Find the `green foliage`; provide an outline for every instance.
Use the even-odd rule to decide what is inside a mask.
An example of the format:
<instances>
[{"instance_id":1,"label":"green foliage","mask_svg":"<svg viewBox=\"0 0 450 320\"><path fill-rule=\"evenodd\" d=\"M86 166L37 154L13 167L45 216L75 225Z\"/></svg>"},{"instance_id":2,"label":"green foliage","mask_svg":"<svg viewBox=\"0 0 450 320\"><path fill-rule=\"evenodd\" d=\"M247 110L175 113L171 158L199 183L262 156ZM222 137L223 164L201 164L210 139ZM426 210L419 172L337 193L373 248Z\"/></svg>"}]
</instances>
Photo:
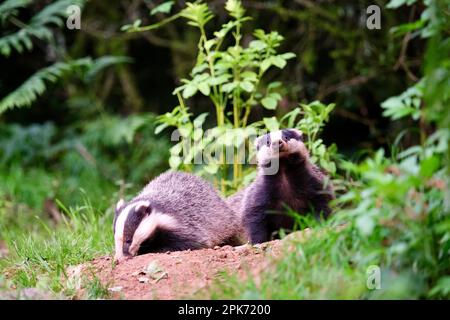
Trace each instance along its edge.
<instances>
[{"instance_id":1,"label":"green foliage","mask_svg":"<svg viewBox=\"0 0 450 320\"><path fill-rule=\"evenodd\" d=\"M90 82L102 69L115 64L129 62L130 58L124 57L105 56L94 60L90 58L85 58L64 62L58 62L48 67L41 69L33 75L12 92L0 101L0 113L2 113L9 109L29 106L40 96L47 90L47 83L56 83L69 74L84 74L83 78L86 83Z\"/></svg>"},{"instance_id":2,"label":"green foliage","mask_svg":"<svg viewBox=\"0 0 450 320\"><path fill-rule=\"evenodd\" d=\"M41 125L35 124L28 127L24 127L15 124L8 126L4 126L0 127L1 132L0 139L0 163L5 164L12 164L15 162L19 162L23 165L28 165L32 164L37 165L43 162L42 160L47 159L59 149L52 146L52 141L55 139L56 129L53 123L46 123Z\"/></svg>"},{"instance_id":3,"label":"green foliage","mask_svg":"<svg viewBox=\"0 0 450 320\"><path fill-rule=\"evenodd\" d=\"M30 52L33 48L33 38L35 38L53 44L54 38L54 27L62 28L68 15L67 8L72 5L76 5L83 7L85 0L79 0L74 1L68 0L59 0L45 6L42 10L32 17L28 23L21 22L17 17L19 9L27 8L33 1L7 1L0 5L0 22L5 25L11 24L20 29L5 35L0 35L0 53L5 56L8 57L13 49L22 54L25 48ZM47 90L47 86L51 83L61 82L62 78L69 75L81 75L84 82L89 83L103 70L107 67L116 64L130 62L130 58L119 56L104 56L94 60L88 58L74 59L68 58L41 69L36 72L16 89L0 100L0 114L9 109L29 106L40 96Z\"/></svg>"},{"instance_id":4,"label":"green foliage","mask_svg":"<svg viewBox=\"0 0 450 320\"><path fill-rule=\"evenodd\" d=\"M399 153L386 157L382 149L358 164L347 161L342 162L343 169L347 168L349 177L356 182L344 195L340 196L336 202L340 208L328 223L307 225L314 228L313 235L296 243L289 242L284 258L275 264L275 268L260 275L258 285L251 279L243 283L232 277L227 281L218 284L215 292L209 294L214 298L318 299L325 298L350 299L394 299L449 298L450 244L449 150L450 132L448 128L448 114L443 108L448 105L449 79L447 70L448 58L447 38L443 37L444 24L431 20L417 26L423 36L432 37L429 41L424 78L399 96L390 98L383 103L384 115L392 120L421 119L420 133L423 138L421 145L413 145ZM377 265L381 271L381 290L371 290L365 287L369 265ZM422 17L445 12L435 10L445 3L426 1L427 7ZM387 7L396 8L404 4L411 4L417 1L392 0ZM300 111L294 110L282 120L294 119ZM437 125L437 129L430 135L426 130L426 125ZM411 24L394 29L411 31ZM430 77L439 75L440 82L430 81ZM305 126L315 118L314 114L305 121ZM278 126L275 118L270 125Z\"/></svg>"},{"instance_id":5,"label":"green foliage","mask_svg":"<svg viewBox=\"0 0 450 320\"><path fill-rule=\"evenodd\" d=\"M86 282L83 286L86 289L87 293L87 299L108 299L110 296L110 290L109 292L107 285L106 287L94 273L93 276L92 274L93 279Z\"/></svg>"},{"instance_id":6,"label":"green foliage","mask_svg":"<svg viewBox=\"0 0 450 320\"><path fill-rule=\"evenodd\" d=\"M32 1L33 0L5 0L0 6L0 22L5 25L6 20L11 17L16 16L17 16L19 9L27 7Z\"/></svg>"},{"instance_id":7,"label":"green foliage","mask_svg":"<svg viewBox=\"0 0 450 320\"><path fill-rule=\"evenodd\" d=\"M393 120L397 120L404 117L411 116L414 120L418 120L420 117L420 108L422 100L423 95L424 83L420 82L413 86L409 88L404 92L398 96L394 97L391 97L382 103L380 106L386 110L383 113L384 116L389 117Z\"/></svg>"},{"instance_id":8,"label":"green foliage","mask_svg":"<svg viewBox=\"0 0 450 320\"><path fill-rule=\"evenodd\" d=\"M450 213L445 202L445 189L449 182L444 165L444 157L447 150L446 142L449 138L449 130L442 130L431 136L423 147L416 146L404 151L395 162L385 158L383 152L379 151L374 157L357 166L351 165L352 171L356 173L356 178L363 184L363 188L355 188L339 199L341 202L354 204L353 208L341 211L346 221L350 221L358 232L364 244L373 250L371 257L380 264L396 272L410 272L412 277L408 280L420 285L421 289L415 293L416 298L431 294L430 290L450 271ZM374 243L382 243L378 248Z\"/></svg>"},{"instance_id":9,"label":"green foliage","mask_svg":"<svg viewBox=\"0 0 450 320\"><path fill-rule=\"evenodd\" d=\"M153 114L136 114L125 118L109 115L105 115L96 120L85 124L83 129L84 133L81 137L81 141L95 160L94 166L102 172L108 178L116 182L120 180L139 185L147 182L153 177L167 168L166 160L168 156L168 143L162 139L156 139L153 133L155 118ZM69 161L69 165L74 161Z\"/></svg>"},{"instance_id":10,"label":"green foliage","mask_svg":"<svg viewBox=\"0 0 450 320\"><path fill-rule=\"evenodd\" d=\"M422 1L416 0L392 0L385 6L390 9L396 9L406 5L411 6L421 2L426 6L421 15L419 20L405 24L392 28L391 32L398 34L402 34L413 31L418 30L421 37L426 38L435 36L443 30L448 30L450 27L450 21L448 18L448 11L450 8L450 4L445 0L426 0Z\"/></svg>"},{"instance_id":11,"label":"green foliage","mask_svg":"<svg viewBox=\"0 0 450 320\"><path fill-rule=\"evenodd\" d=\"M158 119L161 124L157 129L157 133L169 126L176 126L183 139L201 143L197 150L208 148L215 150L223 150L233 144L236 138L252 125L247 122L252 108L260 106L270 110L275 110L282 97L276 89L280 87L280 82L271 82L265 88L262 84L264 75L272 66L282 69L286 66L287 60L296 56L292 53L277 54L277 49L284 38L276 31L267 33L259 28L253 34L254 40L250 41L247 47L241 46L242 38L241 29L244 23L249 20L240 1L230 0L225 3L225 8L231 18L229 22L222 25L219 30L213 32L213 37L207 37L205 26L214 16L206 4L201 2L189 3L178 15L188 20L188 24L198 29L200 34L196 64L191 70L189 78L181 80L182 85L176 88L173 93L177 95L179 100L179 105ZM217 123L208 139L199 141L204 132L201 127L204 121L206 114L198 116L193 122L184 99L188 99L198 94L208 97L215 109ZM210 162L202 168L201 174L214 174L219 173L221 189L225 192L228 181L228 169L222 154L216 163ZM173 169L183 168L192 171L191 161L196 157L195 151L187 155L182 162L180 154L183 150L181 141L172 148L169 163ZM237 152L241 145L245 143L245 139L241 139L234 146L234 162L232 170L233 178L231 184L235 188L244 180L242 166L237 160L239 156ZM148 27L134 28L134 31L147 31ZM236 129L235 134L227 129ZM222 47L229 43L228 47Z\"/></svg>"},{"instance_id":12,"label":"green foliage","mask_svg":"<svg viewBox=\"0 0 450 320\"><path fill-rule=\"evenodd\" d=\"M106 254L112 251L112 231L111 227L113 211L109 210L104 214L95 210L86 198L85 205L67 209L61 205L67 216L61 226L49 228L44 221L37 217L32 218L32 224L25 208L20 208L15 217L16 225L7 224L8 215L11 214L4 202L0 208L0 232L10 251L10 255L0 260L0 271L9 275L8 277L17 288L37 287L56 292L71 293L70 282L66 271L68 266L75 265L88 260L100 254Z\"/></svg>"},{"instance_id":13,"label":"green foliage","mask_svg":"<svg viewBox=\"0 0 450 320\"><path fill-rule=\"evenodd\" d=\"M29 22L25 24L21 22L17 23L20 28L18 31L0 37L0 53L5 56L9 56L14 49L19 53L23 53L25 49L30 51L33 47L33 38L35 38L46 41L51 41L53 38L52 26L60 27L64 25L65 19L68 15L67 11L67 7L71 5L77 5L82 6L85 1L81 0L71 1L73 0L59 0L47 6L37 14L31 18ZM22 8L30 4L32 1L20 1L14 4L15 1L8 1L0 6L0 17L3 22L8 19L11 15L14 16L17 12L17 8Z\"/></svg>"},{"instance_id":14,"label":"green foliage","mask_svg":"<svg viewBox=\"0 0 450 320\"><path fill-rule=\"evenodd\" d=\"M166 1L157 6L151 10L150 15L154 15L158 13L170 13L172 7L174 3L174 1Z\"/></svg>"},{"instance_id":15,"label":"green foliage","mask_svg":"<svg viewBox=\"0 0 450 320\"><path fill-rule=\"evenodd\" d=\"M33 75L14 91L12 92L0 101L0 113L15 107L22 107L31 105L36 99L46 91L47 87L46 82L50 82L53 83L59 80L64 75L87 67L90 62L90 59L79 59L66 63L58 62L48 67L42 69Z\"/></svg>"}]
</instances>

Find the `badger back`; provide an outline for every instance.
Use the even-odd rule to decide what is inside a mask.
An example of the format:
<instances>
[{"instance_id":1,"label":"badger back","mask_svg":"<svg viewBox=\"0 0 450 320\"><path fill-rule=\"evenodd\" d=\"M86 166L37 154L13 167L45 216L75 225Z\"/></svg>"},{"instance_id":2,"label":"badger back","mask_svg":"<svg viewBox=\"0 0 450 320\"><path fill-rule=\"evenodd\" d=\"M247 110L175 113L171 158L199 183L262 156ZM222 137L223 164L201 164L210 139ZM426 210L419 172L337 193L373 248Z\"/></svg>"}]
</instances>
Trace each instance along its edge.
<instances>
[{"instance_id":1,"label":"badger back","mask_svg":"<svg viewBox=\"0 0 450 320\"><path fill-rule=\"evenodd\" d=\"M133 201L150 201L153 210L164 214L174 218L177 228L176 232L182 236L191 238L194 237L206 247L222 244L229 238L236 234L236 230L240 227L240 222L234 211L229 208L211 184L203 179L191 174L180 172L166 172L151 181Z\"/></svg>"}]
</instances>

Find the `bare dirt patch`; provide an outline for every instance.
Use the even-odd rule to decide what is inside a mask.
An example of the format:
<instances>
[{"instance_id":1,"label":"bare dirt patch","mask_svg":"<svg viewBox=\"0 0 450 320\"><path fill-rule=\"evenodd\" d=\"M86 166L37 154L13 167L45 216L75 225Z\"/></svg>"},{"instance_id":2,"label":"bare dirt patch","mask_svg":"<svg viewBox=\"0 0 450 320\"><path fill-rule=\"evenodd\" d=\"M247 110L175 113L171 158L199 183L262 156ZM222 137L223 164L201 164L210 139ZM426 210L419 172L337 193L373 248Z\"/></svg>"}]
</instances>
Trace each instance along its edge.
<instances>
[{"instance_id":1,"label":"bare dirt patch","mask_svg":"<svg viewBox=\"0 0 450 320\"><path fill-rule=\"evenodd\" d=\"M267 270L280 254L282 241L275 240L256 246L247 245L239 247L226 246L192 251L183 251L149 254L138 256L114 266L111 257L100 257L83 266L84 274L94 275L110 290L112 299L180 299L192 297L211 285L215 280L222 281L222 272L226 271L243 279L249 276L257 277L262 270Z\"/></svg>"}]
</instances>

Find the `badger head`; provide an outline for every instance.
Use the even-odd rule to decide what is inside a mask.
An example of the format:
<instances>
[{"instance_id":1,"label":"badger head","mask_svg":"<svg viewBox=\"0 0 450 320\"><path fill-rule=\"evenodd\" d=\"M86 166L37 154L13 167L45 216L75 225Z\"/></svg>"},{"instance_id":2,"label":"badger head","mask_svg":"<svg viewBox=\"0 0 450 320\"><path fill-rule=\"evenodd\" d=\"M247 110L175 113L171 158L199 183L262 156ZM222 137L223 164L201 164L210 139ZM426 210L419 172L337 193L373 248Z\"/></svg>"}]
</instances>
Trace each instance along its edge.
<instances>
[{"instance_id":1,"label":"badger head","mask_svg":"<svg viewBox=\"0 0 450 320\"><path fill-rule=\"evenodd\" d=\"M114 259L117 263L126 259L137 255L140 248L143 242L152 237L156 230L160 227L167 229L175 228L175 220L171 216L162 213L152 208L150 201L146 200L134 200L126 204L122 198L116 205L114 224L115 256Z\"/></svg>"},{"instance_id":2,"label":"badger head","mask_svg":"<svg viewBox=\"0 0 450 320\"><path fill-rule=\"evenodd\" d=\"M284 129L265 134L255 139L255 145L257 152L256 156L258 165L261 166L266 167L275 161L291 155L295 154L302 158L306 159L310 156L303 142L303 133L297 129Z\"/></svg>"}]
</instances>

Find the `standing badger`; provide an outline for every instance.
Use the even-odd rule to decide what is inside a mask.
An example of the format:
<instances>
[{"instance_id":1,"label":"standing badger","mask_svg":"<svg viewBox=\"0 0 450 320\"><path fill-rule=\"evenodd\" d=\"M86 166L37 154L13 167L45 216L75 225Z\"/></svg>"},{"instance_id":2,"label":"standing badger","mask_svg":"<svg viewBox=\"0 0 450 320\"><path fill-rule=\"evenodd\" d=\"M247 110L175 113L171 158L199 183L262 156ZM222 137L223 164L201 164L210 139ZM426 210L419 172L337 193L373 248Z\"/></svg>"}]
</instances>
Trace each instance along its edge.
<instances>
[{"instance_id":1,"label":"standing badger","mask_svg":"<svg viewBox=\"0 0 450 320\"><path fill-rule=\"evenodd\" d=\"M255 181L246 188L233 195L226 200L231 208L242 215L242 222L251 243L260 243L270 240L272 233L277 231L281 228L290 229L294 228L294 219L283 211L289 208L300 214L312 212L317 216L327 217L331 211L328 204L334 198L331 186L325 186L325 176L318 167L311 163L308 151L303 143L302 132L296 129L285 129L258 137L255 141L257 152L258 173Z\"/></svg>"},{"instance_id":2,"label":"standing badger","mask_svg":"<svg viewBox=\"0 0 450 320\"><path fill-rule=\"evenodd\" d=\"M224 201L210 184L202 179L190 174L179 172L165 172L153 180L133 199L126 204L122 199L117 203L114 221L115 253L115 260L120 261L127 257L150 252L159 252L205 248L228 244L233 245L241 244L238 237L241 232L241 225L236 213L228 207Z\"/></svg>"}]
</instances>

